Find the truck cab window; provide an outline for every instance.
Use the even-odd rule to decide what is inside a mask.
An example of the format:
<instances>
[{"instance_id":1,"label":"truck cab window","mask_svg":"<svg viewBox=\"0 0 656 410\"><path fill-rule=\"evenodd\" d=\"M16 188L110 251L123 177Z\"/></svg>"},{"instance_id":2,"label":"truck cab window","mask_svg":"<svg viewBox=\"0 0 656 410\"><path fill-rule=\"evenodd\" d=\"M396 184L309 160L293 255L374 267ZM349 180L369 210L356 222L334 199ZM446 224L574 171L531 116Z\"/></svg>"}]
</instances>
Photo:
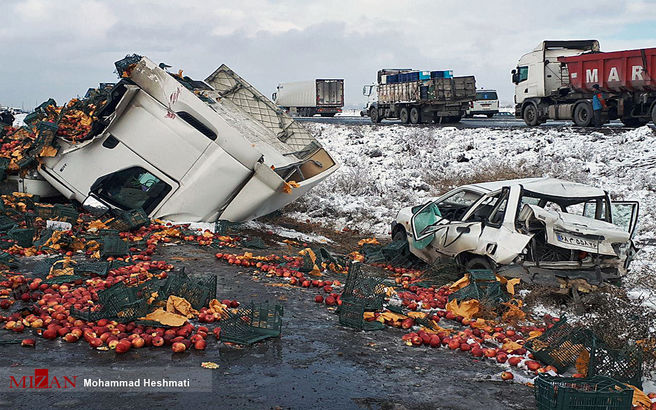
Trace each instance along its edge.
<instances>
[{"instance_id":1,"label":"truck cab window","mask_svg":"<svg viewBox=\"0 0 656 410\"><path fill-rule=\"evenodd\" d=\"M518 72L517 83L522 82L528 79L528 75L529 67L527 66L520 66L522 67L518 67Z\"/></svg>"},{"instance_id":2,"label":"truck cab window","mask_svg":"<svg viewBox=\"0 0 656 410\"><path fill-rule=\"evenodd\" d=\"M115 206L125 209L134 209L143 208L146 213L151 213L162 200L171 190L171 186L167 184L151 173L140 167L134 167L109 174L98 179L91 187L91 192L106 201Z\"/></svg>"}]
</instances>

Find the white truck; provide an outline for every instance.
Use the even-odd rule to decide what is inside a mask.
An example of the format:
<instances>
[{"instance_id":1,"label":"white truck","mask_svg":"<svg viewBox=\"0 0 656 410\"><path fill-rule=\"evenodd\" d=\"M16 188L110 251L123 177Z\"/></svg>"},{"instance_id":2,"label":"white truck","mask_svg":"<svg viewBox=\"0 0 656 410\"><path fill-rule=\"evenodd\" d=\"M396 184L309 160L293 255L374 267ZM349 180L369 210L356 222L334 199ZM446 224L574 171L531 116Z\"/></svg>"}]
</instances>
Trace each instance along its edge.
<instances>
[{"instance_id":1,"label":"white truck","mask_svg":"<svg viewBox=\"0 0 656 410\"><path fill-rule=\"evenodd\" d=\"M484 115L491 118L499 112L499 102L496 90L485 90L484 89L476 91L476 99L470 102L470 105L466 112L465 116L470 118L476 115Z\"/></svg>"},{"instance_id":2,"label":"white truck","mask_svg":"<svg viewBox=\"0 0 656 410\"><path fill-rule=\"evenodd\" d=\"M325 149L299 124L282 112L265 97L225 65L221 66L204 81L181 81L181 77L169 73L146 57L132 56L138 58L123 75L123 79L113 87L109 100L99 112L92 133L84 141L75 143L62 139L58 141L60 148L56 156L44 159L37 172L65 197L91 206L126 209L142 208L151 217L182 222L244 221L270 213L295 200L337 170L339 165Z\"/></svg>"},{"instance_id":3,"label":"white truck","mask_svg":"<svg viewBox=\"0 0 656 410\"><path fill-rule=\"evenodd\" d=\"M598 40L567 40L565 41L543 41L532 51L521 57L516 68L512 70L512 81L515 85L515 116L522 119L530 126L540 125L549 119L560 120L572 120L576 125L584 127L591 125L593 115L592 98L595 92L595 85L602 92L607 104L607 109L602 110L602 122L619 119L627 126L641 126L656 120L656 48L617 51L611 52L600 52Z\"/></svg>"},{"instance_id":4,"label":"white truck","mask_svg":"<svg viewBox=\"0 0 656 410\"><path fill-rule=\"evenodd\" d=\"M304 117L309 117L319 114L324 117L332 117L341 112L344 105L344 79L314 79L316 80L294 82L280 83L277 87L277 91L271 96L275 104L287 111L292 115Z\"/></svg>"}]
</instances>

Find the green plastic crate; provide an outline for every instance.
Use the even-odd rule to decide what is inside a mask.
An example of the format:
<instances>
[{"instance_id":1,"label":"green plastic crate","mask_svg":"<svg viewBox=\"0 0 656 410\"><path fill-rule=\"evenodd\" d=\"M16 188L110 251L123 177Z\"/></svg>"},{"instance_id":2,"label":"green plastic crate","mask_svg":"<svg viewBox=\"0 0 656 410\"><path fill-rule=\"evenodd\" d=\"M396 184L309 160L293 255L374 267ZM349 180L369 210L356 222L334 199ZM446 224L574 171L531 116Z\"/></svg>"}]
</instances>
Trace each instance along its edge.
<instances>
[{"instance_id":1,"label":"green plastic crate","mask_svg":"<svg viewBox=\"0 0 656 410\"><path fill-rule=\"evenodd\" d=\"M359 330L370 331L383 329L385 325L377 321L367 321L364 319L365 305L362 300L352 299L342 299L342 303L338 310L339 318L339 323L344 326Z\"/></svg>"},{"instance_id":2,"label":"green plastic crate","mask_svg":"<svg viewBox=\"0 0 656 410\"><path fill-rule=\"evenodd\" d=\"M349 265L348 273L344 288L340 299L354 301L359 300L363 302L365 310L378 310L382 309L386 294L386 289L383 283L383 278L371 277L364 275L361 270L361 263L352 261Z\"/></svg>"},{"instance_id":3,"label":"green plastic crate","mask_svg":"<svg viewBox=\"0 0 656 410\"><path fill-rule=\"evenodd\" d=\"M536 359L546 364L556 367L559 373L563 372L574 364L584 349L592 356L596 342L596 338L590 330L582 327L574 327L567 323L564 317L551 328L547 330L544 334L537 338L527 341L524 346L530 351Z\"/></svg>"},{"instance_id":4,"label":"green plastic crate","mask_svg":"<svg viewBox=\"0 0 656 410\"><path fill-rule=\"evenodd\" d=\"M535 395L538 410L594 410L600 409L607 410L630 410L632 406L633 389L609 377L603 376L594 376L590 378L569 378L540 374L535 382Z\"/></svg>"},{"instance_id":5,"label":"green plastic crate","mask_svg":"<svg viewBox=\"0 0 656 410\"><path fill-rule=\"evenodd\" d=\"M642 372L643 358L642 351L639 347L634 345L625 347L621 349L614 349L607 347L602 341L597 341L591 354L588 369L588 376L601 375L609 376L621 382L635 386L642 389Z\"/></svg>"},{"instance_id":6,"label":"green plastic crate","mask_svg":"<svg viewBox=\"0 0 656 410\"><path fill-rule=\"evenodd\" d=\"M268 301L257 305L252 302L247 307L239 307L236 312L229 311L228 317L221 322L221 341L247 345L249 345L268 338L280 336L282 325L283 307L280 305L271 305Z\"/></svg>"},{"instance_id":7,"label":"green plastic crate","mask_svg":"<svg viewBox=\"0 0 656 410\"><path fill-rule=\"evenodd\" d=\"M74 224L77 220L79 216L79 212L73 207L69 205L57 204L51 206L47 206L36 204L35 207L35 213L41 218L46 220L51 219L49 220L58 219L56 220L72 223Z\"/></svg>"},{"instance_id":8,"label":"green plastic crate","mask_svg":"<svg viewBox=\"0 0 656 410\"><path fill-rule=\"evenodd\" d=\"M116 235L104 235L99 238L99 240L101 247L100 253L102 257L117 256L123 256L129 254L129 243L123 240L120 236Z\"/></svg>"},{"instance_id":9,"label":"green plastic crate","mask_svg":"<svg viewBox=\"0 0 656 410\"><path fill-rule=\"evenodd\" d=\"M115 209L112 211L116 216L114 220L110 223L111 228L121 231L131 231L150 224L150 219L143 209L142 208L125 211Z\"/></svg>"},{"instance_id":10,"label":"green plastic crate","mask_svg":"<svg viewBox=\"0 0 656 410\"><path fill-rule=\"evenodd\" d=\"M509 300L509 296L502 290L500 282L495 280L494 282L480 281L473 281L468 285L449 295L449 301L453 300L464 301L462 300L476 299L480 301L484 304L494 306L501 302Z\"/></svg>"},{"instance_id":11,"label":"green plastic crate","mask_svg":"<svg viewBox=\"0 0 656 410\"><path fill-rule=\"evenodd\" d=\"M22 228L14 227L7 232L8 238L15 240L18 245L22 247L31 247L33 244L33 238L35 232L33 228Z\"/></svg>"},{"instance_id":12,"label":"green plastic crate","mask_svg":"<svg viewBox=\"0 0 656 410\"><path fill-rule=\"evenodd\" d=\"M208 305L210 300L216 298L217 283L217 279L216 275L187 275L183 269L179 272L173 272L168 274L167 278L161 288L158 292L160 300L166 300L171 294L186 299L194 309L198 310Z\"/></svg>"},{"instance_id":13,"label":"green plastic crate","mask_svg":"<svg viewBox=\"0 0 656 410\"><path fill-rule=\"evenodd\" d=\"M0 215L0 232L5 232L9 230L15 226L16 222L12 219L4 215Z\"/></svg>"}]
</instances>

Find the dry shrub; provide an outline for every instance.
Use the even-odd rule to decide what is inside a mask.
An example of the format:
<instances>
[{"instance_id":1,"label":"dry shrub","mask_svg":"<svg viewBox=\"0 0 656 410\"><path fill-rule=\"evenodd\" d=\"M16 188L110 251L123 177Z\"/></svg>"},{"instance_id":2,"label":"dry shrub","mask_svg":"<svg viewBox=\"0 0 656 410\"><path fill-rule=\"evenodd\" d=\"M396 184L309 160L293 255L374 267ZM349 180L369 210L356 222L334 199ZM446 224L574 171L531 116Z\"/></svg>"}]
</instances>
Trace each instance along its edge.
<instances>
[{"instance_id":1,"label":"dry shrub","mask_svg":"<svg viewBox=\"0 0 656 410\"><path fill-rule=\"evenodd\" d=\"M435 192L442 193L452 189L463 185L487 182L526 178L543 176L542 172L536 168L526 167L521 164L513 166L506 164L497 164L478 168L471 173L461 174L446 173L440 174L433 174L427 177L427 184L431 186Z\"/></svg>"}]
</instances>

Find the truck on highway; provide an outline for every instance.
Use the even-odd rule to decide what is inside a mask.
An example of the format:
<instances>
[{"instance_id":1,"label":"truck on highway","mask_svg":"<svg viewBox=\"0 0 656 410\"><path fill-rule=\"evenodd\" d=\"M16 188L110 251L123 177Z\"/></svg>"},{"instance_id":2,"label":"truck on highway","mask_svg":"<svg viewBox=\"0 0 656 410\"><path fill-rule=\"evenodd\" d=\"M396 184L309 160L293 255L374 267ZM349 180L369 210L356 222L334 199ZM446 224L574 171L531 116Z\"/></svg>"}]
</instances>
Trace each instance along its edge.
<instances>
[{"instance_id":1,"label":"truck on highway","mask_svg":"<svg viewBox=\"0 0 656 410\"><path fill-rule=\"evenodd\" d=\"M332 117L341 112L344 105L344 79L314 79L316 80L294 82L280 83L277 87L277 91L271 95L275 104L287 111L292 115L303 117L309 117L319 114L324 117Z\"/></svg>"},{"instance_id":2,"label":"truck on highway","mask_svg":"<svg viewBox=\"0 0 656 410\"><path fill-rule=\"evenodd\" d=\"M560 120L572 120L576 125L584 127L592 124L593 112L592 104L593 86L598 85L606 101L608 108L602 111L602 122L619 119L627 126L633 127L645 125L650 121L656 121L656 48L608 52L600 52L598 40L570 40L568 41L543 41L532 51L521 57L516 68L512 70L512 81L515 85L515 116L522 119L530 126L535 126L545 122L549 119Z\"/></svg>"},{"instance_id":3,"label":"truck on highway","mask_svg":"<svg viewBox=\"0 0 656 410\"><path fill-rule=\"evenodd\" d=\"M368 85L364 87L363 94L371 99L365 110L373 123L378 123L384 119L400 119L402 123L410 123L414 124L434 122L439 123L456 123L464 116L472 101L476 99L476 88L474 76L453 77L451 70L445 71L418 71L402 69L384 69L378 71L377 84Z\"/></svg>"}]
</instances>

